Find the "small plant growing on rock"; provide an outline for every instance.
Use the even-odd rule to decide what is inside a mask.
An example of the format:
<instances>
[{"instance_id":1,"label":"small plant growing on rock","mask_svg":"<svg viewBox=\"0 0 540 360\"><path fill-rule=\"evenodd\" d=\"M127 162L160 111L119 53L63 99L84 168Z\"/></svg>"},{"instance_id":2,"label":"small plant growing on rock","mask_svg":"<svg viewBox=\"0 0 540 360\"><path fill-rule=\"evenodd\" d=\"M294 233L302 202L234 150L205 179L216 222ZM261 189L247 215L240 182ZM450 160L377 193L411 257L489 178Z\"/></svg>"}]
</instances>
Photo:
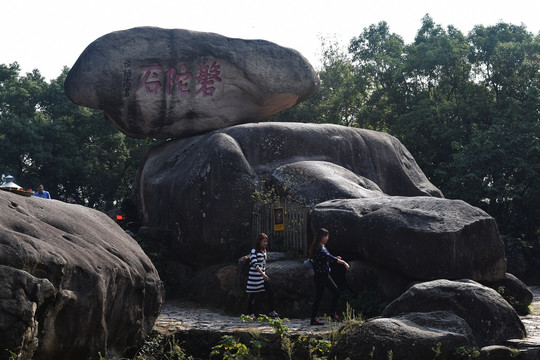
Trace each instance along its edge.
<instances>
[{"instance_id":1,"label":"small plant growing on rock","mask_svg":"<svg viewBox=\"0 0 540 360\"><path fill-rule=\"evenodd\" d=\"M480 356L480 352L475 348L470 348L465 346L461 346L461 347L455 349L454 354L455 358L458 359L478 359Z\"/></svg>"},{"instance_id":2,"label":"small plant growing on rock","mask_svg":"<svg viewBox=\"0 0 540 360\"><path fill-rule=\"evenodd\" d=\"M187 356L184 350L182 349L173 335L169 338L159 333L158 335L147 338L147 339L138 353L133 359L134 360L193 360L193 356ZM104 358L102 359L100 353L100 360L104 360Z\"/></svg>"},{"instance_id":3,"label":"small plant growing on rock","mask_svg":"<svg viewBox=\"0 0 540 360\"><path fill-rule=\"evenodd\" d=\"M267 323L272 326L276 334L282 338L289 335L289 328L282 323L290 321L286 318L281 319L279 318L270 318L269 316L265 315L260 315L258 319L261 323Z\"/></svg>"},{"instance_id":4,"label":"small plant growing on rock","mask_svg":"<svg viewBox=\"0 0 540 360\"><path fill-rule=\"evenodd\" d=\"M212 352L210 354L210 358L218 357L216 358L226 360L230 359L249 360L254 358L250 353L249 348L244 344L240 342L234 337L230 335L223 335L221 339L220 343L212 348Z\"/></svg>"},{"instance_id":5,"label":"small plant growing on rock","mask_svg":"<svg viewBox=\"0 0 540 360\"><path fill-rule=\"evenodd\" d=\"M17 360L18 358L18 357L17 353L14 352L8 349L6 349L4 350L10 353L10 355L8 359L11 360Z\"/></svg>"},{"instance_id":6,"label":"small plant growing on rock","mask_svg":"<svg viewBox=\"0 0 540 360\"><path fill-rule=\"evenodd\" d=\"M433 348L431 349L435 352L433 360L437 360L441 354L441 342L438 342L435 348Z\"/></svg>"},{"instance_id":7,"label":"small plant growing on rock","mask_svg":"<svg viewBox=\"0 0 540 360\"><path fill-rule=\"evenodd\" d=\"M529 306L522 303L507 292L504 286L498 286L497 291L519 314L524 315L526 315L530 313L530 308Z\"/></svg>"}]
</instances>

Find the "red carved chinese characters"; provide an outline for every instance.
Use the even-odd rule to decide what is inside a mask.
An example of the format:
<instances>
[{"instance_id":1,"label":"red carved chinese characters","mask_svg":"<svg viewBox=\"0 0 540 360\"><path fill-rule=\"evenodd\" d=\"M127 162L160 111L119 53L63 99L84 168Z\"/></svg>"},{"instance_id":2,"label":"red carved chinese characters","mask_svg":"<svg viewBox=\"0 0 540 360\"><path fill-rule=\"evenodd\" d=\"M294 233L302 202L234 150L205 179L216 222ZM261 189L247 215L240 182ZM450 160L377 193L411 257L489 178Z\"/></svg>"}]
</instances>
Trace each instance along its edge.
<instances>
[{"instance_id":1,"label":"red carved chinese characters","mask_svg":"<svg viewBox=\"0 0 540 360\"><path fill-rule=\"evenodd\" d=\"M192 78L191 72L186 72L186 65L182 64L180 67L180 71L178 74L175 68L170 68L166 73L167 79L167 83L166 87L167 95L171 95L172 91L172 86L174 83L177 87L178 94L183 95L187 95L189 92L188 86L189 86L188 80Z\"/></svg>"},{"instance_id":2,"label":"red carved chinese characters","mask_svg":"<svg viewBox=\"0 0 540 360\"><path fill-rule=\"evenodd\" d=\"M150 65L148 66L141 66L141 70L146 71L145 75L144 75L135 91L136 92L144 86L145 90L147 94L156 94L161 87L161 83L159 80L155 80L149 81L149 78L154 79L159 79L158 71L162 70L162 65Z\"/></svg>"},{"instance_id":3,"label":"red carved chinese characters","mask_svg":"<svg viewBox=\"0 0 540 360\"><path fill-rule=\"evenodd\" d=\"M220 73L220 66L215 61L209 66L204 61L198 70L199 74L196 79L197 79L198 83L202 85L197 91L196 94L201 93L202 91L203 96L212 96L215 90L214 83L214 81L220 82L223 80L219 77Z\"/></svg>"},{"instance_id":4,"label":"red carved chinese characters","mask_svg":"<svg viewBox=\"0 0 540 360\"><path fill-rule=\"evenodd\" d=\"M182 64L177 68L172 67L165 71L163 78L163 66L158 64L156 65L144 65L139 68L145 73L135 91L136 92L144 88L145 94L157 94L161 88L163 80L165 85L165 92L167 96L173 95L175 92L180 95L188 95L190 92L189 87L193 74L188 70L186 65ZM200 86L194 95L202 94L203 97L209 96L213 96L215 89L215 82L222 82L220 67L214 60L210 66L203 61L197 70L198 74L195 79Z\"/></svg>"}]
</instances>

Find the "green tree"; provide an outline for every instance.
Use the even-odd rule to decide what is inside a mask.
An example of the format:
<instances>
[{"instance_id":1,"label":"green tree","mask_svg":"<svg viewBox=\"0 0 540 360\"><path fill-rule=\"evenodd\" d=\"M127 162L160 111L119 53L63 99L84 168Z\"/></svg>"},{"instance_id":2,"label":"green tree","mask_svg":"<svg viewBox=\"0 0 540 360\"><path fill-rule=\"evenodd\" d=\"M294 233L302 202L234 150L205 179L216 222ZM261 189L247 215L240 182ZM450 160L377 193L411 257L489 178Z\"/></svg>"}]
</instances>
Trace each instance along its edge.
<instances>
[{"instance_id":1,"label":"green tree","mask_svg":"<svg viewBox=\"0 0 540 360\"><path fill-rule=\"evenodd\" d=\"M483 208L496 219L502 232L531 241L537 241L540 228L540 213L537 209L537 205L540 200L540 188L535 180L540 176L539 158L540 140L540 65L540 37L527 33L525 27L501 23L490 27L476 26L468 36L473 47L469 57L474 69L478 85L483 87L489 95L489 122L478 123L470 142L456 142L455 146L457 151L453 157L453 161L441 168L448 179L448 183L443 190L451 197L458 197Z\"/></svg>"},{"instance_id":2,"label":"green tree","mask_svg":"<svg viewBox=\"0 0 540 360\"><path fill-rule=\"evenodd\" d=\"M130 139L123 135L104 118L102 111L81 107L70 102L64 93L63 84L69 69L65 68L59 77L47 84L37 70L23 77L19 76L18 64L13 64L8 67L4 65L0 66L0 162L0 173L14 175L21 186L30 187L43 183L55 199L65 199L71 193L75 193L83 203L91 207L106 210L119 205L121 201L130 195L131 184L141 155L154 141L143 141Z\"/></svg>"},{"instance_id":3,"label":"green tree","mask_svg":"<svg viewBox=\"0 0 540 360\"><path fill-rule=\"evenodd\" d=\"M349 51L356 67L357 77L361 81L366 100L359 115L358 124L377 130L387 131L393 126L400 115L406 111L407 97L407 83L404 76L405 60L405 47L403 39L398 35L390 32L388 24L384 21L364 29L361 35L352 39L349 46Z\"/></svg>"},{"instance_id":4,"label":"green tree","mask_svg":"<svg viewBox=\"0 0 540 360\"><path fill-rule=\"evenodd\" d=\"M403 99L404 103L399 107L404 110L389 131L400 139L415 156L418 163L432 181L439 184L444 183L445 179L439 176L437 169L441 163L449 162L454 152L452 145L455 141L467 143L474 125L479 119L473 116L481 112L478 108L482 106L484 102L471 102L469 98L482 99L482 88L474 87L470 78L471 66L467 59L470 49L466 37L459 31L450 25L446 30L434 23L428 14L422 20L422 24L413 43L405 47L406 58L404 68L406 83L402 87L407 89L408 94Z\"/></svg>"},{"instance_id":5,"label":"green tree","mask_svg":"<svg viewBox=\"0 0 540 360\"><path fill-rule=\"evenodd\" d=\"M321 38L321 68L317 71L321 82L320 90L310 99L292 108L277 114L272 118L273 121L292 122L330 123L348 126L358 126L357 121L364 97L365 92L361 87L363 83L357 76L352 61L344 48L335 39Z\"/></svg>"}]
</instances>

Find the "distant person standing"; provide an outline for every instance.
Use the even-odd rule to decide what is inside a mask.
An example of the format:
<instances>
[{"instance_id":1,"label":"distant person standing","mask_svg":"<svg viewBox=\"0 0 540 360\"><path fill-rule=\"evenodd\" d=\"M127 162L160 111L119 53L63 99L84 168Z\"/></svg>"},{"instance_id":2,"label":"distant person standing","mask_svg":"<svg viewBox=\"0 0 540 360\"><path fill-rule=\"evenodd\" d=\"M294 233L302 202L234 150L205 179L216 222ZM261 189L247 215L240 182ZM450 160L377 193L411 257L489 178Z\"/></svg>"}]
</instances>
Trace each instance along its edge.
<instances>
[{"instance_id":1,"label":"distant person standing","mask_svg":"<svg viewBox=\"0 0 540 360\"><path fill-rule=\"evenodd\" d=\"M37 192L34 193L34 197L35 196L46 199L51 199L50 193L49 192L44 190L44 187L41 183L37 188Z\"/></svg>"},{"instance_id":2,"label":"distant person standing","mask_svg":"<svg viewBox=\"0 0 540 360\"><path fill-rule=\"evenodd\" d=\"M78 204L78 200L77 202L75 194L70 194L67 202L71 204Z\"/></svg>"}]
</instances>

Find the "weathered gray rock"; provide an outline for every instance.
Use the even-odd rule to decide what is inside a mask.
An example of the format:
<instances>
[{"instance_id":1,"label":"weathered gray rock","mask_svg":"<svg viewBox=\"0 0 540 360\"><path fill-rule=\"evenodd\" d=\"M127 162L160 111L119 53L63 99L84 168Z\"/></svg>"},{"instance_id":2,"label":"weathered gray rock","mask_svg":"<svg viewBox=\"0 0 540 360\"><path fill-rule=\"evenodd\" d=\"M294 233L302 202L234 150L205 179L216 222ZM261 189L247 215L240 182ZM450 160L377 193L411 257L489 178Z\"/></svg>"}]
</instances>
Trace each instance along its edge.
<instances>
[{"instance_id":1,"label":"weathered gray rock","mask_svg":"<svg viewBox=\"0 0 540 360\"><path fill-rule=\"evenodd\" d=\"M269 253L272 258L268 260L266 273L270 278L274 292L277 311L284 316L308 316L314 293L313 286L313 275L309 276L302 262L295 260L286 260L283 253ZM203 269L194 276L189 287L192 298L197 301L222 308L235 313L247 314L247 296L245 290L247 278L241 274L239 266L235 265L214 265ZM257 311L264 313L274 309L268 309L267 295L262 293L257 302Z\"/></svg>"},{"instance_id":2,"label":"weathered gray rock","mask_svg":"<svg viewBox=\"0 0 540 360\"><path fill-rule=\"evenodd\" d=\"M350 270L346 272L346 281L348 285L354 292L359 293L364 291L375 290L386 299L393 300L400 296L411 284L411 279L399 273L375 264L360 260L353 260L348 262L350 266Z\"/></svg>"},{"instance_id":3,"label":"weathered gray rock","mask_svg":"<svg viewBox=\"0 0 540 360\"><path fill-rule=\"evenodd\" d=\"M506 273L503 279L493 282L487 282L484 284L500 293L503 297L516 311L520 315L527 315L529 312L529 306L533 300L533 294L529 287L523 283L520 279L509 273Z\"/></svg>"},{"instance_id":4,"label":"weathered gray rock","mask_svg":"<svg viewBox=\"0 0 540 360\"><path fill-rule=\"evenodd\" d=\"M52 301L55 294L54 286L46 279L41 279L34 276L25 271L2 265L0 265L0 336L2 349L8 349L22 355L19 358L26 359L32 359L39 344L38 338L39 324L37 317L37 310L42 306L45 301ZM0 350L0 358L7 359L9 354Z\"/></svg>"},{"instance_id":5,"label":"weathered gray rock","mask_svg":"<svg viewBox=\"0 0 540 360\"><path fill-rule=\"evenodd\" d=\"M524 326L514 309L494 290L471 280L450 281L446 280L436 280L417 284L411 287L407 291L385 308L382 317L394 317L409 313L439 311L449 311L464 319L472 330L477 344L481 347L492 345L503 344L506 340L523 338L526 334Z\"/></svg>"},{"instance_id":6,"label":"weathered gray rock","mask_svg":"<svg viewBox=\"0 0 540 360\"><path fill-rule=\"evenodd\" d=\"M108 118L116 127L129 136L136 137L170 138L183 137L243 123L262 121L281 110L291 107L313 95L319 89L319 79L309 62L295 50L282 47L268 41L235 39L215 34L176 29L164 29L152 27L141 27L110 33L96 40L87 47L68 74L64 85L68 97L76 104L104 110Z\"/></svg>"},{"instance_id":7,"label":"weathered gray rock","mask_svg":"<svg viewBox=\"0 0 540 360\"><path fill-rule=\"evenodd\" d=\"M338 253L352 253L351 257L362 258L368 262L400 274L413 280L427 280L443 278L452 279L467 278L480 281L484 280L493 281L504 278L506 267L504 252L504 245L500 239L495 220L481 209L473 207L462 201L421 196L413 197L401 197L396 196L358 199L341 199L328 201L317 205L313 210L310 219L312 230L323 227L330 231L332 240L328 244L329 250Z\"/></svg>"},{"instance_id":8,"label":"weathered gray rock","mask_svg":"<svg viewBox=\"0 0 540 360\"><path fill-rule=\"evenodd\" d=\"M152 328L163 301L164 290L156 269L137 243L109 218L105 214L82 206L34 197L24 197L0 190L0 350L0 359L7 359L9 355L4 349L15 352L23 359L83 359L98 358L98 353L132 356Z\"/></svg>"},{"instance_id":9,"label":"weathered gray rock","mask_svg":"<svg viewBox=\"0 0 540 360\"><path fill-rule=\"evenodd\" d=\"M317 204L331 199L350 198L361 198L386 196L378 186L374 182L343 167L330 162L318 161L299 161L278 167L272 174L273 183L278 188L286 188L294 200L305 205L313 206Z\"/></svg>"},{"instance_id":10,"label":"weathered gray rock","mask_svg":"<svg viewBox=\"0 0 540 360\"><path fill-rule=\"evenodd\" d=\"M265 123L240 125L199 136L167 142L150 150L142 160L134 185L134 189L145 231L168 232L173 253L182 261L199 267L231 260L243 254L252 244L250 225L255 202L254 193L262 188L263 181L270 187L277 168L298 168L296 164L301 161L301 169L327 169L333 171L334 179L326 182L327 194L343 194L341 180L348 181L355 176L359 183L348 185L349 190L356 187L358 193L373 191L376 185L384 193L390 195L416 196L423 195L442 196L439 190L429 182L405 147L395 138L383 133L334 125L326 125L287 123ZM318 183L305 183L301 178L289 180L302 187L302 196L319 196L316 191L309 190L310 185L318 188ZM291 194L290 190L276 185L275 189L283 198ZM369 189L363 188L364 183Z\"/></svg>"},{"instance_id":11,"label":"weathered gray rock","mask_svg":"<svg viewBox=\"0 0 540 360\"><path fill-rule=\"evenodd\" d=\"M484 347L480 351L480 359L499 360L507 360L516 358L520 360L519 353L520 353L518 349L512 348L506 346L500 345L493 345Z\"/></svg>"},{"instance_id":12,"label":"weathered gray rock","mask_svg":"<svg viewBox=\"0 0 540 360\"><path fill-rule=\"evenodd\" d=\"M423 313L410 313L391 318L378 318L370 320L360 325L347 330L339 339L337 344L332 348L332 352L329 357L342 359L347 358L354 360L372 359L377 360L397 359L404 360L431 359L455 359L454 354L455 349L464 346L473 348L476 344L471 329L463 319L448 311L434 311Z\"/></svg>"}]
</instances>

